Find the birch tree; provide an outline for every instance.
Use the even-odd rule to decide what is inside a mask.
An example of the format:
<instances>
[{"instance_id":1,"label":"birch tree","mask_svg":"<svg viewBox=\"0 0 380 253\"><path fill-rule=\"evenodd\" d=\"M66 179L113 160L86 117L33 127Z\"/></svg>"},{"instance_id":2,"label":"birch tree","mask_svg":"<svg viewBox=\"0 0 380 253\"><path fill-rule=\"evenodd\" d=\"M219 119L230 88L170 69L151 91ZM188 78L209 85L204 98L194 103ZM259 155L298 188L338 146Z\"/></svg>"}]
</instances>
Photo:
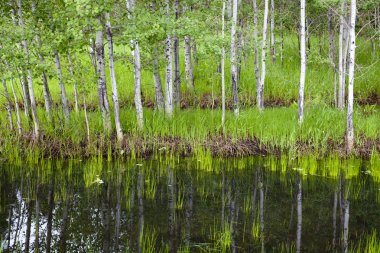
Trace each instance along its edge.
<instances>
[{"instance_id":1,"label":"birch tree","mask_svg":"<svg viewBox=\"0 0 380 253\"><path fill-rule=\"evenodd\" d=\"M264 108L264 88L266 72L266 58L267 42L266 35L267 37L268 16L269 6L268 0L264 0L264 11L263 32L262 38L261 59L261 72L259 86L257 90L257 105L259 109L260 112L262 112Z\"/></svg>"},{"instance_id":2,"label":"birch tree","mask_svg":"<svg viewBox=\"0 0 380 253\"><path fill-rule=\"evenodd\" d=\"M276 56L275 39L275 4L274 0L271 0L271 48L272 58L272 62L275 62L276 60Z\"/></svg>"},{"instance_id":3,"label":"birch tree","mask_svg":"<svg viewBox=\"0 0 380 253\"><path fill-rule=\"evenodd\" d=\"M180 96L180 86L181 82L180 77L180 71L179 44L179 40L177 34L173 37L173 44L174 64L174 100L176 104L176 106L179 106L181 97ZM175 0L174 3L175 19L178 20L179 18L180 13L179 6L179 0Z\"/></svg>"},{"instance_id":4,"label":"birch tree","mask_svg":"<svg viewBox=\"0 0 380 253\"><path fill-rule=\"evenodd\" d=\"M233 107L235 116L239 116L238 92L237 68L236 55L236 34L237 14L237 0L233 0L233 8L231 32L231 78L233 97Z\"/></svg>"},{"instance_id":5,"label":"birch tree","mask_svg":"<svg viewBox=\"0 0 380 253\"><path fill-rule=\"evenodd\" d=\"M135 104L137 121L137 125L139 129L143 129L144 124L143 117L143 110L141 96L141 68L140 51L139 44L136 38L135 38L131 40L131 44L133 57L134 73L134 100ZM135 4L134 0L128 0L126 1L127 5L128 15L129 19L133 20L133 14L134 12Z\"/></svg>"},{"instance_id":6,"label":"birch tree","mask_svg":"<svg viewBox=\"0 0 380 253\"><path fill-rule=\"evenodd\" d=\"M257 4L256 0L253 0L254 23L253 38L254 36L254 69L256 84L256 91L257 97L256 102L258 107L260 107L260 99L261 97L259 96L260 92L260 80L259 65L258 58L259 60L258 43L258 13Z\"/></svg>"},{"instance_id":7,"label":"birch tree","mask_svg":"<svg viewBox=\"0 0 380 253\"><path fill-rule=\"evenodd\" d=\"M104 130L109 134L111 130L111 123L108 99L106 85L105 62L104 50L103 35L103 28L102 24L101 17L98 17L99 25L98 29L96 33L96 39L95 43L97 64L98 80L98 95L100 110L102 115L103 123Z\"/></svg>"},{"instance_id":8,"label":"birch tree","mask_svg":"<svg viewBox=\"0 0 380 253\"><path fill-rule=\"evenodd\" d=\"M221 122L222 120L222 125L224 128L225 118L225 99L226 101L225 94L225 49L223 45L222 50L221 69L221 77L222 95L222 117ZM222 38L224 41L225 31L225 11L226 5L225 0L223 0L222 13Z\"/></svg>"},{"instance_id":9,"label":"birch tree","mask_svg":"<svg viewBox=\"0 0 380 253\"><path fill-rule=\"evenodd\" d=\"M152 59L154 84L155 92L155 94L156 108L161 111L163 110L165 105L163 93L162 88L161 78L159 70L158 57L158 53L156 48L154 48L153 51L154 51Z\"/></svg>"},{"instance_id":10,"label":"birch tree","mask_svg":"<svg viewBox=\"0 0 380 253\"><path fill-rule=\"evenodd\" d=\"M121 142L123 138L123 134L121 126L120 117L119 104L117 86L114 64L114 56L113 43L112 30L109 13L105 13L106 21L106 35L108 44L109 64L110 75L112 90L112 97L114 110L114 114L116 130L117 139L119 143Z\"/></svg>"},{"instance_id":11,"label":"birch tree","mask_svg":"<svg viewBox=\"0 0 380 253\"><path fill-rule=\"evenodd\" d=\"M39 127L39 121L37 113L36 103L34 94L33 79L32 72L29 65L28 64L27 73L27 79L29 96L30 100L30 104L32 113L32 117L34 125L34 137L36 141L37 139L38 141L40 132ZM19 25L22 31L22 48L23 46L25 56L29 64L30 57L29 53L28 44L25 38L25 31L23 18L22 11L22 5L21 0L17 0L18 15L19 21Z\"/></svg>"},{"instance_id":12,"label":"birch tree","mask_svg":"<svg viewBox=\"0 0 380 253\"><path fill-rule=\"evenodd\" d=\"M349 44L349 59L348 82L348 95L347 118L347 148L348 154L352 152L354 144L354 134L353 117L354 83L355 57L356 39L355 24L356 26L356 0L351 0L351 14L349 30L350 43Z\"/></svg>"},{"instance_id":13,"label":"birch tree","mask_svg":"<svg viewBox=\"0 0 380 253\"><path fill-rule=\"evenodd\" d=\"M63 112L65 120L68 120L70 114L69 111L67 95L65 86L63 78L63 76L60 59L58 52L55 50L53 51L54 57L54 62L56 67L58 80L59 85L60 89L60 94Z\"/></svg>"},{"instance_id":14,"label":"birch tree","mask_svg":"<svg viewBox=\"0 0 380 253\"><path fill-rule=\"evenodd\" d=\"M4 94L6 101L6 107L7 115L9 123L10 130L13 131L13 121L12 117L11 104L10 97L9 95L7 86L6 81L4 78L2 81L4 90Z\"/></svg>"},{"instance_id":15,"label":"birch tree","mask_svg":"<svg viewBox=\"0 0 380 253\"><path fill-rule=\"evenodd\" d=\"M345 20L346 6L346 0L343 0L341 6L340 22L339 39L339 61L338 65L339 71L339 78L338 99L338 106L339 110L344 108L345 90L345 61L346 63L345 57L346 59L345 54L346 28Z\"/></svg>"},{"instance_id":16,"label":"birch tree","mask_svg":"<svg viewBox=\"0 0 380 253\"><path fill-rule=\"evenodd\" d=\"M165 43L165 55L167 63L166 70L166 75L165 88L166 92L165 105L165 111L168 117L171 118L173 114L173 74L172 67L173 63L172 58L172 39L169 31L168 30L168 34ZM170 9L169 0L166 0L166 14L168 22L169 22Z\"/></svg>"},{"instance_id":17,"label":"birch tree","mask_svg":"<svg viewBox=\"0 0 380 253\"><path fill-rule=\"evenodd\" d=\"M184 38L184 50L185 64L185 68L186 78L187 88L192 92L194 89L194 84L193 69L191 59L191 47L190 42L191 44L190 37L191 36L186 35Z\"/></svg>"},{"instance_id":18,"label":"birch tree","mask_svg":"<svg viewBox=\"0 0 380 253\"><path fill-rule=\"evenodd\" d=\"M298 111L298 120L299 124L302 124L304 115L304 91L306 72L306 47L305 26L305 20L306 16L305 12L306 6L305 0L300 0L300 57L301 61L300 76L299 90Z\"/></svg>"}]
</instances>

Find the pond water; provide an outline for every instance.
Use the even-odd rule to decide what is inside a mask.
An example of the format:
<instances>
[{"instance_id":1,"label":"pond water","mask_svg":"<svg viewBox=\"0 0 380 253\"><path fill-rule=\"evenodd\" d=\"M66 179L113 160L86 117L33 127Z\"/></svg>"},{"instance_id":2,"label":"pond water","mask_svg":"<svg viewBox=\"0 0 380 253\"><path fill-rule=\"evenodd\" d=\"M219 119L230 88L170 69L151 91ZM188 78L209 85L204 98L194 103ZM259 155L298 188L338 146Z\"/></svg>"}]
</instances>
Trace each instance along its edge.
<instances>
[{"instance_id":1,"label":"pond water","mask_svg":"<svg viewBox=\"0 0 380 253\"><path fill-rule=\"evenodd\" d=\"M320 161L310 158L299 160L291 159L257 158L226 160L207 159L203 161L188 159L138 160L108 162L97 159L86 161L47 161L37 164L0 164L0 233L3 252L201 252L340 252L365 244L369 237L380 233L380 189L378 167L368 161L355 160L343 161L333 158Z\"/></svg>"}]
</instances>

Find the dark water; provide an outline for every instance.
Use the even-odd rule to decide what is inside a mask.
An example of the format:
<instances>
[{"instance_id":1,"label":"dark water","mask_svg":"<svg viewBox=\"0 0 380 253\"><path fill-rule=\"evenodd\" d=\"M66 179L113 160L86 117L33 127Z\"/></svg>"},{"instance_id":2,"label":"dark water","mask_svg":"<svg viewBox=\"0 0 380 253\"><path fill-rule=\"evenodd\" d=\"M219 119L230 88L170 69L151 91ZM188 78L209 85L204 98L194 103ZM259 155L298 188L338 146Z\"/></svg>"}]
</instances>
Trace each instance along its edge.
<instances>
[{"instance_id":1,"label":"dark water","mask_svg":"<svg viewBox=\"0 0 380 253\"><path fill-rule=\"evenodd\" d=\"M351 161L341 162L336 159L321 161L306 159L302 161L266 159L255 158L238 160L212 160L198 161L193 159L108 162L94 160L85 162L55 161L37 165L23 165L13 166L6 164L0 165L0 234L3 251L8 252L142 252L261 252L342 252L343 248L352 249L371 234L380 232L380 184L375 172L380 168L363 161Z\"/></svg>"}]
</instances>

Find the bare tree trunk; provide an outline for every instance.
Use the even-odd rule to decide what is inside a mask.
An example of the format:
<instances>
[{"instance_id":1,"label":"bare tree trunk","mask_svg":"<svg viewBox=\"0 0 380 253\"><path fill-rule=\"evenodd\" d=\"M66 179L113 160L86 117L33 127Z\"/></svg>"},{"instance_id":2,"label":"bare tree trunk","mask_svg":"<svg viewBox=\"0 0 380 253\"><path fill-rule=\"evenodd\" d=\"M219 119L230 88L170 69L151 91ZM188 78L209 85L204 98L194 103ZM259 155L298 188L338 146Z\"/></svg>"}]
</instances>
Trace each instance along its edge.
<instances>
[{"instance_id":1,"label":"bare tree trunk","mask_svg":"<svg viewBox=\"0 0 380 253\"><path fill-rule=\"evenodd\" d=\"M98 96L99 100L100 110L102 114L103 124L104 130L109 134L111 130L111 123L108 98L106 86L105 65L104 47L103 38L103 32L101 27L96 34L96 56L98 63L97 62L98 72ZM99 23L102 23L99 17Z\"/></svg>"},{"instance_id":2,"label":"bare tree trunk","mask_svg":"<svg viewBox=\"0 0 380 253\"><path fill-rule=\"evenodd\" d=\"M23 103L25 116L26 116L29 121L29 118L32 119L31 110L31 103L30 98L28 85L27 80L27 78L24 71L22 71L22 74L20 78L21 88L22 86Z\"/></svg>"},{"instance_id":3,"label":"bare tree trunk","mask_svg":"<svg viewBox=\"0 0 380 253\"><path fill-rule=\"evenodd\" d=\"M186 78L187 86L190 91L193 91L194 89L194 84L193 69L191 59L191 53L190 36L185 36L184 39L185 66Z\"/></svg>"},{"instance_id":4,"label":"bare tree trunk","mask_svg":"<svg viewBox=\"0 0 380 253\"><path fill-rule=\"evenodd\" d=\"M114 114L116 130L117 138L117 139L120 144L123 138L123 134L121 126L120 117L119 105L118 96L117 86L115 73L114 62L113 47L112 30L110 21L110 17L109 13L105 13L106 19L106 33L108 45L109 61L110 76L112 89L112 98L114 106Z\"/></svg>"},{"instance_id":5,"label":"bare tree trunk","mask_svg":"<svg viewBox=\"0 0 380 253\"><path fill-rule=\"evenodd\" d=\"M13 131L13 124L11 108L11 103L7 87L6 81L4 78L2 81L4 89L4 92L6 100L6 104L7 118L8 116L10 130Z\"/></svg>"},{"instance_id":6,"label":"bare tree trunk","mask_svg":"<svg viewBox=\"0 0 380 253\"><path fill-rule=\"evenodd\" d=\"M338 99L338 108L343 110L344 106L344 101L345 81L345 74L344 67L345 63L344 57L345 59L344 53L344 49L345 41L344 36L345 38L345 22L346 4L346 0L342 0L340 19L339 41L339 78Z\"/></svg>"},{"instance_id":7,"label":"bare tree trunk","mask_svg":"<svg viewBox=\"0 0 380 253\"><path fill-rule=\"evenodd\" d=\"M256 84L256 92L257 96L256 99L257 107L260 107L260 95L259 97L260 91L260 80L259 65L258 61L259 57L258 48L258 13L257 4L256 0L253 0L254 23L253 38L254 36L254 69Z\"/></svg>"},{"instance_id":8,"label":"bare tree trunk","mask_svg":"<svg viewBox=\"0 0 380 253\"><path fill-rule=\"evenodd\" d=\"M221 76L222 96L222 120L221 118L223 128L224 128L225 120L225 106L226 102L225 89L225 49L223 45L222 50L221 69ZM226 7L225 0L223 0L222 15L222 38L224 41L225 31L225 9ZM186 42L186 38L185 36L185 40Z\"/></svg>"},{"instance_id":9,"label":"bare tree trunk","mask_svg":"<svg viewBox=\"0 0 380 253\"><path fill-rule=\"evenodd\" d=\"M271 48L272 58L272 62L275 62L276 60L276 53L275 30L275 4L274 0L271 0Z\"/></svg>"},{"instance_id":10,"label":"bare tree trunk","mask_svg":"<svg viewBox=\"0 0 380 253\"><path fill-rule=\"evenodd\" d=\"M43 84L43 90L45 106L45 109L49 118L52 119L52 100L48 84L46 73L44 70L41 77ZM38 49L38 56L40 60L40 61L43 65L45 62L44 56L42 55L40 51L42 47L42 45L40 37L36 32L35 34L35 38L37 43ZM32 12L34 15L36 8L36 6L34 1L32 1Z\"/></svg>"},{"instance_id":11,"label":"bare tree trunk","mask_svg":"<svg viewBox=\"0 0 380 253\"><path fill-rule=\"evenodd\" d=\"M334 39L333 22L333 10L330 8L329 7L328 14L328 28L329 46L329 57L330 63L333 68L335 68L335 59L334 54L335 50L334 45Z\"/></svg>"},{"instance_id":12,"label":"bare tree trunk","mask_svg":"<svg viewBox=\"0 0 380 253\"><path fill-rule=\"evenodd\" d=\"M173 63L172 58L172 39L170 34L168 34L167 37L165 44L166 44L165 53L166 58L167 62L166 71L166 94L165 107L165 111L168 117L171 118L173 114L173 74L172 67ZM169 20L169 0L166 0L166 15Z\"/></svg>"},{"instance_id":13,"label":"bare tree trunk","mask_svg":"<svg viewBox=\"0 0 380 253\"><path fill-rule=\"evenodd\" d=\"M34 137L37 141L39 138L39 132L40 134L39 126L39 122L37 112L36 103L34 94L33 81L32 73L30 69L27 69L28 90L29 92L30 103L32 114L33 121L34 125ZM27 43L24 37L24 24L22 14L22 7L21 0L17 0L18 12L19 21L19 25L22 31L22 38L23 36L22 44L26 58L29 62L29 51Z\"/></svg>"},{"instance_id":14,"label":"bare tree trunk","mask_svg":"<svg viewBox=\"0 0 380 253\"><path fill-rule=\"evenodd\" d=\"M131 43L133 50L132 55L133 53L134 75L134 100L135 104L137 121L137 125L139 129L143 129L144 124L143 117L143 110L141 96L141 65L140 54L139 45L137 40L132 40ZM129 12L130 13L128 15L129 19L133 20L133 12L135 3L134 0L127 0L127 8Z\"/></svg>"},{"instance_id":15,"label":"bare tree trunk","mask_svg":"<svg viewBox=\"0 0 380 253\"><path fill-rule=\"evenodd\" d=\"M299 91L298 112L298 120L299 124L302 124L304 115L304 88L305 84L306 68L306 48L305 43L306 45L305 34L305 13L306 5L305 0L300 0L300 47L301 63L300 78Z\"/></svg>"},{"instance_id":16,"label":"bare tree trunk","mask_svg":"<svg viewBox=\"0 0 380 253\"><path fill-rule=\"evenodd\" d=\"M261 73L259 86L257 96L257 104L260 112L262 112L264 108L264 88L266 72L266 59L267 41L266 37L267 33L268 17L268 4L269 6L268 0L264 0L264 11L263 32L262 42L261 61Z\"/></svg>"},{"instance_id":17,"label":"bare tree trunk","mask_svg":"<svg viewBox=\"0 0 380 253\"><path fill-rule=\"evenodd\" d=\"M90 46L89 51L92 64L94 68L94 72L97 76L98 71L96 55L96 48L95 41L92 39L90 39Z\"/></svg>"},{"instance_id":18,"label":"bare tree trunk","mask_svg":"<svg viewBox=\"0 0 380 253\"><path fill-rule=\"evenodd\" d=\"M66 92L65 85L63 81L63 76L61 67L60 58L58 52L54 50L54 60L57 71L58 80L60 88L60 94L61 98L62 106L64 117L67 122L68 119L70 114L68 105L68 101Z\"/></svg>"},{"instance_id":19,"label":"bare tree trunk","mask_svg":"<svg viewBox=\"0 0 380 253\"><path fill-rule=\"evenodd\" d=\"M155 92L156 108L161 111L163 110L165 105L164 100L164 98L162 88L161 78L159 70L158 58L158 54L156 49L155 47L152 62L153 71L154 83Z\"/></svg>"},{"instance_id":20,"label":"bare tree trunk","mask_svg":"<svg viewBox=\"0 0 380 253\"><path fill-rule=\"evenodd\" d=\"M181 80L180 79L180 69L179 48L179 40L177 35L176 35L174 36L173 37L173 41L174 51L173 49L174 57L174 91L173 98L175 103L177 107L179 107L181 98L180 89ZM178 20L180 14L179 5L179 0L174 0L175 19Z\"/></svg>"},{"instance_id":21,"label":"bare tree trunk","mask_svg":"<svg viewBox=\"0 0 380 253\"><path fill-rule=\"evenodd\" d=\"M231 80L233 96L233 107L235 116L239 116L238 92L237 68L236 57L236 34L237 14L237 0L233 0L233 15L232 19L231 36Z\"/></svg>"},{"instance_id":22,"label":"bare tree trunk","mask_svg":"<svg viewBox=\"0 0 380 253\"><path fill-rule=\"evenodd\" d=\"M68 60L70 73L72 77L73 81L74 96L75 104L75 110L77 114L79 111L78 93L77 90L77 83L75 79L75 74L73 64L72 62L70 53L68 53Z\"/></svg>"},{"instance_id":23,"label":"bare tree trunk","mask_svg":"<svg viewBox=\"0 0 380 253\"><path fill-rule=\"evenodd\" d=\"M23 134L22 133L22 129L21 122L20 111L19 107L18 100L15 90L13 80L12 78L10 81L10 83L13 95L15 105L16 115L16 120L18 132L19 135Z\"/></svg>"},{"instance_id":24,"label":"bare tree trunk","mask_svg":"<svg viewBox=\"0 0 380 253\"><path fill-rule=\"evenodd\" d=\"M355 59L356 37L355 29L356 19L356 0L351 0L351 15L349 31L350 35L349 54L349 65L348 92L348 96L347 119L347 149L348 153L351 153L354 145L354 137L353 114L353 107L354 93L353 95L354 89L354 81Z\"/></svg>"}]
</instances>

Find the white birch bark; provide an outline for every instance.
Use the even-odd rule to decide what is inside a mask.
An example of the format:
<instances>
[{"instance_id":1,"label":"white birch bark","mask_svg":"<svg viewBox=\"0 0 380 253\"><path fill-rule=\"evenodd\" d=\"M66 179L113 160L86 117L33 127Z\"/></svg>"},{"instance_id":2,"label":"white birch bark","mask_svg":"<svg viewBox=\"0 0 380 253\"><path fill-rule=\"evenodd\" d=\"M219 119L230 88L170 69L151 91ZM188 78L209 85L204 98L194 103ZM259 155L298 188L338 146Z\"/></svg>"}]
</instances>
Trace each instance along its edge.
<instances>
[{"instance_id":1,"label":"white birch bark","mask_svg":"<svg viewBox=\"0 0 380 253\"><path fill-rule=\"evenodd\" d=\"M305 12L306 6L305 0L300 0L300 56L301 60L300 75L299 92L298 111L298 120L299 124L302 124L304 115L304 91L306 72L306 47L305 26L305 20L306 16Z\"/></svg>"},{"instance_id":2,"label":"white birch bark","mask_svg":"<svg viewBox=\"0 0 380 253\"><path fill-rule=\"evenodd\" d=\"M258 58L259 60L258 43L258 13L257 4L256 0L253 0L254 21L254 28L253 32L254 42L254 69L256 84L256 93L257 95L256 100L257 106L259 109L260 99L259 93L260 95L260 80L259 65Z\"/></svg>"},{"instance_id":3,"label":"white birch bark","mask_svg":"<svg viewBox=\"0 0 380 253\"><path fill-rule=\"evenodd\" d=\"M34 127L34 139L37 140L39 139L40 130L39 129L39 121L37 113L36 103L34 93L33 81L32 77L32 73L30 69L27 69L27 75L28 89L32 114L33 121ZM29 62L29 51L27 43L24 37L24 24L22 14L22 7L21 0L17 0L18 12L19 21L19 25L22 31L22 44L26 58Z\"/></svg>"},{"instance_id":4,"label":"white birch bark","mask_svg":"<svg viewBox=\"0 0 380 253\"><path fill-rule=\"evenodd\" d=\"M335 68L334 49L334 41L333 24L333 10L330 8L329 7L328 14L328 28L329 46L329 57L330 63L333 68Z\"/></svg>"},{"instance_id":5,"label":"white birch bark","mask_svg":"<svg viewBox=\"0 0 380 253\"><path fill-rule=\"evenodd\" d=\"M184 39L184 46L185 66L186 78L187 86L190 91L193 91L194 89L194 84L193 69L191 59L191 53L190 36L185 36Z\"/></svg>"},{"instance_id":6,"label":"white birch bark","mask_svg":"<svg viewBox=\"0 0 380 253\"><path fill-rule=\"evenodd\" d=\"M74 97L75 105L75 110L77 114L79 111L78 93L77 90L77 83L75 79L75 75L74 68L71 58L71 54L69 53L68 52L68 57L69 69L71 76L73 80Z\"/></svg>"},{"instance_id":7,"label":"white birch bark","mask_svg":"<svg viewBox=\"0 0 380 253\"><path fill-rule=\"evenodd\" d=\"M224 128L225 120L225 105L226 101L225 94L225 49L223 45L222 50L221 69L221 74L222 102L222 117L221 122L222 120L222 125ZM223 0L222 15L222 38L224 41L225 31L225 11L226 5L225 0Z\"/></svg>"},{"instance_id":8,"label":"white birch bark","mask_svg":"<svg viewBox=\"0 0 380 253\"><path fill-rule=\"evenodd\" d=\"M237 68L236 55L236 34L237 14L237 0L233 0L233 8L231 32L231 80L233 96L233 107L235 116L239 116L238 92Z\"/></svg>"},{"instance_id":9,"label":"white birch bark","mask_svg":"<svg viewBox=\"0 0 380 253\"><path fill-rule=\"evenodd\" d=\"M173 93L175 103L177 107L179 107L181 98L180 89L181 80L180 79L180 72L179 43L179 39L176 33L173 37L173 44L174 64L174 95ZM180 12L179 7L179 0L175 0L174 3L175 19L178 20Z\"/></svg>"},{"instance_id":10,"label":"white birch bark","mask_svg":"<svg viewBox=\"0 0 380 253\"><path fill-rule=\"evenodd\" d=\"M98 81L98 96L100 109L102 116L103 122L103 126L106 133L110 133L111 129L111 123L108 99L106 85L105 62L104 52L103 33L102 26L96 33L96 39L95 43L97 63ZM99 18L99 24L101 24L101 20Z\"/></svg>"},{"instance_id":11,"label":"white birch bark","mask_svg":"<svg viewBox=\"0 0 380 253\"><path fill-rule=\"evenodd\" d=\"M9 123L10 130L13 131L13 122L11 108L11 104L10 97L9 95L7 86L6 81L4 78L2 81L4 89L4 93L6 101L6 107L7 115Z\"/></svg>"},{"instance_id":12,"label":"white birch bark","mask_svg":"<svg viewBox=\"0 0 380 253\"><path fill-rule=\"evenodd\" d=\"M344 52L344 47L345 43L344 39L345 35L344 36L345 30L345 20L346 4L346 0L342 0L340 19L339 41L339 61L338 65L339 77L338 100L338 108L343 110L344 106L344 101L345 81L345 73L344 68L345 62L344 57L345 59Z\"/></svg>"},{"instance_id":13,"label":"white birch bark","mask_svg":"<svg viewBox=\"0 0 380 253\"><path fill-rule=\"evenodd\" d=\"M160 76L158 60L158 53L155 47L154 49L154 53L152 61L153 69L154 86L155 90L155 94L156 108L160 111L162 111L164 109L165 105L163 93L162 88L161 76Z\"/></svg>"},{"instance_id":14,"label":"white birch bark","mask_svg":"<svg viewBox=\"0 0 380 253\"><path fill-rule=\"evenodd\" d=\"M264 11L263 32L262 41L261 62L261 70L260 83L257 96L257 101L258 107L260 112L262 112L264 108L264 90L266 71L266 60L267 40L267 36L268 16L269 6L268 0L264 0Z\"/></svg>"},{"instance_id":15,"label":"white birch bark","mask_svg":"<svg viewBox=\"0 0 380 253\"><path fill-rule=\"evenodd\" d=\"M86 127L87 133L87 141L89 144L90 140L90 130L88 117L87 112L87 107L85 97L83 94L83 105L85 120Z\"/></svg>"},{"instance_id":16,"label":"white birch bark","mask_svg":"<svg viewBox=\"0 0 380 253\"><path fill-rule=\"evenodd\" d=\"M65 86L63 79L63 76L61 67L60 58L58 52L54 50L53 55L54 53L54 61L57 71L58 82L60 87L60 94L63 112L65 120L68 120L70 112L69 114L69 112L68 101Z\"/></svg>"},{"instance_id":17,"label":"white birch bark","mask_svg":"<svg viewBox=\"0 0 380 253\"><path fill-rule=\"evenodd\" d=\"M18 100L15 90L14 86L13 79L10 80L10 85L11 87L14 100L16 115L16 120L18 132L19 135L23 134L22 133L22 127L21 122L20 111L19 107Z\"/></svg>"},{"instance_id":18,"label":"white birch bark","mask_svg":"<svg viewBox=\"0 0 380 253\"><path fill-rule=\"evenodd\" d=\"M348 95L347 118L347 148L348 154L352 152L354 144L354 134L353 117L354 83L355 57L356 39L355 24L356 26L356 0L351 0L351 15L349 31L350 35L349 52L349 60L348 83Z\"/></svg>"},{"instance_id":19,"label":"white birch bark","mask_svg":"<svg viewBox=\"0 0 380 253\"><path fill-rule=\"evenodd\" d=\"M274 0L271 0L271 48L272 58L272 62L275 62L276 60L276 56L275 33L275 4Z\"/></svg>"},{"instance_id":20,"label":"white birch bark","mask_svg":"<svg viewBox=\"0 0 380 253\"><path fill-rule=\"evenodd\" d=\"M137 125L139 129L143 129L144 124L143 117L143 109L141 97L141 65L140 54L139 45L137 40L132 40L131 45L133 49L132 53L133 57L134 69L134 99L136 111ZM128 18L132 20L133 20L133 13L135 4L134 0L126 0L127 8L128 12Z\"/></svg>"},{"instance_id":21,"label":"white birch bark","mask_svg":"<svg viewBox=\"0 0 380 253\"><path fill-rule=\"evenodd\" d=\"M166 71L166 92L165 107L165 111L168 117L171 118L173 114L173 74L172 67L173 63L172 56L172 41L170 33L169 35L168 33L167 38L165 44L165 54L167 62ZM169 18L169 0L166 0L166 14L168 20Z\"/></svg>"},{"instance_id":22,"label":"white birch bark","mask_svg":"<svg viewBox=\"0 0 380 253\"><path fill-rule=\"evenodd\" d=\"M112 89L112 98L114 106L114 115L116 130L117 139L119 143L121 142L123 138L123 134L121 126L120 117L119 105L118 96L117 85L115 73L114 62L113 41L112 34L112 30L109 13L105 13L106 19L106 33L108 45L109 63L110 77Z\"/></svg>"}]
</instances>

